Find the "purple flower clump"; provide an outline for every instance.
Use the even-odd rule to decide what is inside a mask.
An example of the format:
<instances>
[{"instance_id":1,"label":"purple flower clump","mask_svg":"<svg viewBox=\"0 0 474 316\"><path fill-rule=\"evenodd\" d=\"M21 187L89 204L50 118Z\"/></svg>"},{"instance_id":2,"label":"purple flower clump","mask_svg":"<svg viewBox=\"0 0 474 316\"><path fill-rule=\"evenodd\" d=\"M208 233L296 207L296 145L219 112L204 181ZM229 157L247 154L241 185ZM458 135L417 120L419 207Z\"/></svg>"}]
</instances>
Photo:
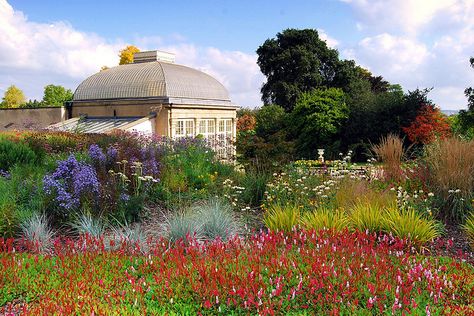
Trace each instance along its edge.
<instances>
[{"instance_id":1,"label":"purple flower clump","mask_svg":"<svg viewBox=\"0 0 474 316\"><path fill-rule=\"evenodd\" d=\"M75 157L72 154L68 159L59 162L56 170L50 175L46 175L43 179L43 189L46 194L52 197L61 209L68 211L79 207L82 199L86 197L90 197L94 198L98 196L100 191L100 186L95 169L91 166L85 163L77 161Z\"/></svg>"},{"instance_id":2,"label":"purple flower clump","mask_svg":"<svg viewBox=\"0 0 474 316\"><path fill-rule=\"evenodd\" d=\"M107 149L106 153L107 159L108 161L113 162L118 158L118 150L114 147L113 146L109 146Z\"/></svg>"},{"instance_id":3,"label":"purple flower clump","mask_svg":"<svg viewBox=\"0 0 474 316\"><path fill-rule=\"evenodd\" d=\"M89 152L89 157L96 163L105 163L106 159L106 155L104 154L102 150L98 145L94 144L92 144L89 148L88 154Z\"/></svg>"}]
</instances>

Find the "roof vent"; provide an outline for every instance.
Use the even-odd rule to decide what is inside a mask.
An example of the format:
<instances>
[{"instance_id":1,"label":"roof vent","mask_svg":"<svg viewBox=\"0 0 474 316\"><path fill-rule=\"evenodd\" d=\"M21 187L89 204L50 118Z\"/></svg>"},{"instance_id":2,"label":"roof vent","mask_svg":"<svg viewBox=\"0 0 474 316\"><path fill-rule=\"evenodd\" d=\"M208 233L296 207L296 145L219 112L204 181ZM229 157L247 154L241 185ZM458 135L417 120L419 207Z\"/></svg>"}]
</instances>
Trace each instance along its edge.
<instances>
[{"instance_id":1,"label":"roof vent","mask_svg":"<svg viewBox=\"0 0 474 316\"><path fill-rule=\"evenodd\" d=\"M134 63L140 63L149 62L160 61L170 63L174 63L175 61L175 54L156 50L154 51L148 51L138 52L134 54Z\"/></svg>"}]
</instances>

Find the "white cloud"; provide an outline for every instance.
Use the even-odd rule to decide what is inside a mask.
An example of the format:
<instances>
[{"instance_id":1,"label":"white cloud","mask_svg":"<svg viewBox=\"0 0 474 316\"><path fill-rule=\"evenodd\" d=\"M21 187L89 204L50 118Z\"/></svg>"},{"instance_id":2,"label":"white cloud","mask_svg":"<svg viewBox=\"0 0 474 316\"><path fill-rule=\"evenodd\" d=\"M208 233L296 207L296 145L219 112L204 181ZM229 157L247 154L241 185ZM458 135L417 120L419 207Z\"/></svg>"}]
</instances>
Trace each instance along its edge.
<instances>
[{"instance_id":1,"label":"white cloud","mask_svg":"<svg viewBox=\"0 0 474 316\"><path fill-rule=\"evenodd\" d=\"M121 39L111 43L95 34L82 32L65 22L56 22L49 24L32 22L21 12L15 10L4 0L0 0L0 95L9 85L14 84L23 89L28 98L42 99L43 87L48 84L59 84L74 90L81 81L95 73L104 65L113 66L118 63L118 51L126 45ZM256 56L236 51L222 51L216 48L208 47L200 47L186 42L186 39L177 33L165 39L159 36L137 38L134 44L143 49L160 49L175 52L178 63L201 69L216 77L226 86L230 93L233 102L240 105L255 106L260 104L260 87L263 81L263 77L256 63Z\"/></svg>"},{"instance_id":2,"label":"white cloud","mask_svg":"<svg viewBox=\"0 0 474 316\"><path fill-rule=\"evenodd\" d=\"M334 38L330 37L324 29L317 29L320 38L326 42L329 47L336 48L339 44L339 42Z\"/></svg>"},{"instance_id":3,"label":"white cloud","mask_svg":"<svg viewBox=\"0 0 474 316\"><path fill-rule=\"evenodd\" d=\"M434 20L441 16L446 19L446 12L457 13L455 17L450 13L448 19L453 18L464 20L460 14L461 11L465 12L465 7L471 6L473 0L371 0L340 0L349 4L353 7L358 18L362 20L364 25L370 25L370 28L379 31L386 31L397 32L399 29L406 33L417 33Z\"/></svg>"},{"instance_id":4,"label":"white cloud","mask_svg":"<svg viewBox=\"0 0 474 316\"><path fill-rule=\"evenodd\" d=\"M346 47L343 53L343 57L352 58L362 65L370 69L374 74L383 76L391 82L401 84L406 89L412 90L418 88L435 87L430 96L442 109L457 109L464 108L467 102L463 93L464 89L469 86L474 86L474 72L469 66L468 60L474 53L474 0L377 0L373 1L365 0L341 0L351 6L359 20L356 25L363 26L357 28L367 35L353 47Z\"/></svg>"},{"instance_id":5,"label":"white cloud","mask_svg":"<svg viewBox=\"0 0 474 316\"><path fill-rule=\"evenodd\" d=\"M367 37L361 40L356 47L344 53L355 59L358 63L372 71L375 74L381 74L392 81L399 82L409 78L411 83L419 82L421 73L420 69L427 60L432 58L426 46L406 38L393 36L385 33L372 37Z\"/></svg>"}]
</instances>

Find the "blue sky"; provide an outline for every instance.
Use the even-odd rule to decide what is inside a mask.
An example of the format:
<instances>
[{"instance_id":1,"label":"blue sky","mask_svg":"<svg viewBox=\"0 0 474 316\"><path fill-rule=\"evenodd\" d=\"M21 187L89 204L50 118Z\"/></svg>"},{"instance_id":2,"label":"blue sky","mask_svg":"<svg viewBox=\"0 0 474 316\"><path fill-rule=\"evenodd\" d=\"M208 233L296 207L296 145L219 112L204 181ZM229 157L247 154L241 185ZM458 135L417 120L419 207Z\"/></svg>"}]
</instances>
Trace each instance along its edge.
<instances>
[{"instance_id":1,"label":"blue sky","mask_svg":"<svg viewBox=\"0 0 474 316\"><path fill-rule=\"evenodd\" d=\"M9 2L14 8L27 14L30 20L43 23L53 23L57 21L67 21L78 30L95 33L112 40L120 38L128 42L133 42L137 38L159 36L172 40L181 39L196 43L202 46L212 46L227 50L237 50L253 54L257 47L267 38L274 37L276 33L286 28L330 28L333 36L349 42L359 35L353 27L355 23L349 8L341 2L333 0L313 1L290 0L282 1L250 1L246 0L234 1L105 1L56 1L18 0Z\"/></svg>"},{"instance_id":2,"label":"blue sky","mask_svg":"<svg viewBox=\"0 0 474 316\"><path fill-rule=\"evenodd\" d=\"M41 98L43 87L50 83L63 85L73 90L83 79L99 70L102 65L115 66L118 61L117 52L127 44L133 44L142 49L158 49L175 52L176 62L200 69L218 78L228 89L234 102L241 105L252 107L260 105L260 88L265 79L256 64L255 50L267 39L286 28L316 28L331 47L338 49L342 57L351 59L393 83L399 83L407 90L434 86L430 96L442 109L459 109L465 107L466 101L463 92L465 87L474 85L474 70L469 68L468 57L474 54L474 0L395 0L247 1L106 1L0 0L0 95L12 83L24 90L28 98Z\"/></svg>"}]
</instances>

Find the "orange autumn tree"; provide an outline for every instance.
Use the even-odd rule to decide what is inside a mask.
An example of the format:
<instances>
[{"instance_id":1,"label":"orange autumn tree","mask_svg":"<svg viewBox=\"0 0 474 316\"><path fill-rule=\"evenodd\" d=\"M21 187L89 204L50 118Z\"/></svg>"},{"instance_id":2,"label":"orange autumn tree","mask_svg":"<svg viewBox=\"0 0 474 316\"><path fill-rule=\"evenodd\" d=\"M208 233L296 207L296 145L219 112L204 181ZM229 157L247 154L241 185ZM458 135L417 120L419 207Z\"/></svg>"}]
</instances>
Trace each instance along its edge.
<instances>
[{"instance_id":1,"label":"orange autumn tree","mask_svg":"<svg viewBox=\"0 0 474 316\"><path fill-rule=\"evenodd\" d=\"M256 124L256 117L250 114L245 114L239 118L237 122L237 131L240 132L245 132L255 130Z\"/></svg>"},{"instance_id":2,"label":"orange autumn tree","mask_svg":"<svg viewBox=\"0 0 474 316\"><path fill-rule=\"evenodd\" d=\"M432 105L424 104L420 109L416 118L412 121L410 125L406 127L402 127L402 129L407 135L409 140L414 143L425 144L431 143L433 141L437 138L445 138L451 135L451 129L447 118L443 115L439 109Z\"/></svg>"}]
</instances>

